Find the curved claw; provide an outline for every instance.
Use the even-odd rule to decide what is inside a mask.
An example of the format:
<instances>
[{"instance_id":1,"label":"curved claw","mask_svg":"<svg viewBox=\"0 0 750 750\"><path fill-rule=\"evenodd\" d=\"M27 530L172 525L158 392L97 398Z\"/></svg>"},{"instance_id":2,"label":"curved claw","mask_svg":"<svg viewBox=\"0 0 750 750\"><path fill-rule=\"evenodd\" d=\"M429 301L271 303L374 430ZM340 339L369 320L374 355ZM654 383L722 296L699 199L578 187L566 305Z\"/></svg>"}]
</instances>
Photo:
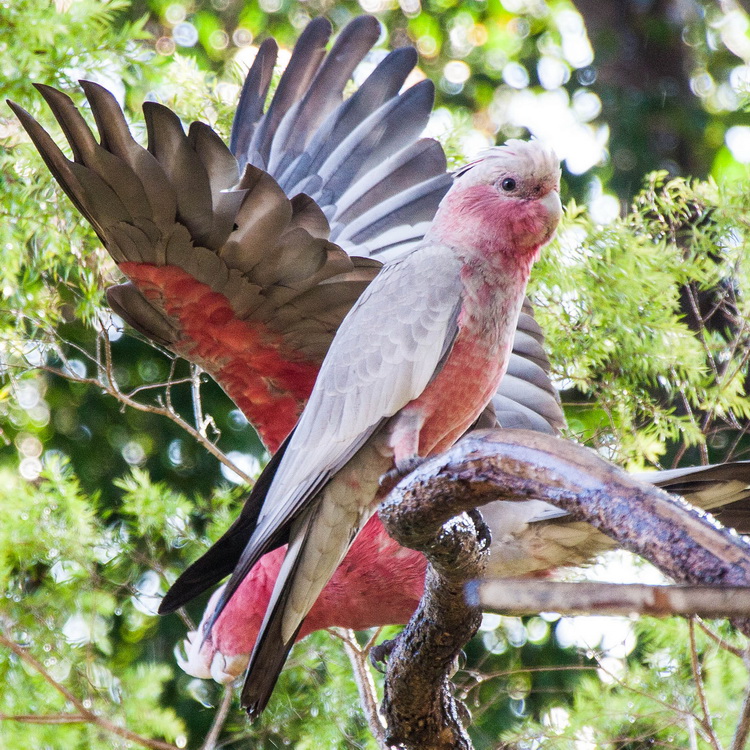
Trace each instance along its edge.
<instances>
[{"instance_id":1,"label":"curved claw","mask_svg":"<svg viewBox=\"0 0 750 750\"><path fill-rule=\"evenodd\" d=\"M395 639L390 639L383 642L372 647L370 650L369 658L372 665L375 669L384 674L386 670L386 663L396 644L397 640Z\"/></svg>"},{"instance_id":2,"label":"curved claw","mask_svg":"<svg viewBox=\"0 0 750 750\"><path fill-rule=\"evenodd\" d=\"M466 512L468 516L474 524L476 529L477 538L481 546L481 550L487 550L490 548L492 540L491 529L485 521L479 509L475 508Z\"/></svg>"},{"instance_id":3,"label":"curved claw","mask_svg":"<svg viewBox=\"0 0 750 750\"><path fill-rule=\"evenodd\" d=\"M379 481L382 495L387 494L405 477L420 466L427 458L419 456L414 456L407 459L397 462L395 467L383 474Z\"/></svg>"}]
</instances>

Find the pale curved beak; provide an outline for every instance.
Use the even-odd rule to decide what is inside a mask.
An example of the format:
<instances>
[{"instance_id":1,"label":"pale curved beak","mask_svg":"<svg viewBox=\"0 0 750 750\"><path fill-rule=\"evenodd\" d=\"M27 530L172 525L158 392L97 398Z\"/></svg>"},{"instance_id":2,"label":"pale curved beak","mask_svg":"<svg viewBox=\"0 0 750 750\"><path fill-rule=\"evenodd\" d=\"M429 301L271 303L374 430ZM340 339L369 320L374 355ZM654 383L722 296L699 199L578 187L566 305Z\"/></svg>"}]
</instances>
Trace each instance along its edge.
<instances>
[{"instance_id":1,"label":"pale curved beak","mask_svg":"<svg viewBox=\"0 0 750 750\"><path fill-rule=\"evenodd\" d=\"M540 199L540 204L545 208L545 212L547 219L547 228L548 230L545 242L551 240L558 226L562 216L562 206L558 189L554 187Z\"/></svg>"}]
</instances>

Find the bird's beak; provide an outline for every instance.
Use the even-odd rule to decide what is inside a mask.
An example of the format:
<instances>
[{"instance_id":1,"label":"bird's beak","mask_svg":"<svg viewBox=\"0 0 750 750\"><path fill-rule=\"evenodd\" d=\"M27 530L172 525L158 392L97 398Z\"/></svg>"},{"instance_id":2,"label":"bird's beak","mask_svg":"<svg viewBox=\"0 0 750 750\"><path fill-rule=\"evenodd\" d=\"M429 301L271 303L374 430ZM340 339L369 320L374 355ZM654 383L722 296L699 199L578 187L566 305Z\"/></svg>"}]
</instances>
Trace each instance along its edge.
<instances>
[{"instance_id":1,"label":"bird's beak","mask_svg":"<svg viewBox=\"0 0 750 750\"><path fill-rule=\"evenodd\" d=\"M548 225L550 228L550 238L559 223L562 216L562 207L558 189L552 189L540 199L540 204L545 208L548 219Z\"/></svg>"}]
</instances>

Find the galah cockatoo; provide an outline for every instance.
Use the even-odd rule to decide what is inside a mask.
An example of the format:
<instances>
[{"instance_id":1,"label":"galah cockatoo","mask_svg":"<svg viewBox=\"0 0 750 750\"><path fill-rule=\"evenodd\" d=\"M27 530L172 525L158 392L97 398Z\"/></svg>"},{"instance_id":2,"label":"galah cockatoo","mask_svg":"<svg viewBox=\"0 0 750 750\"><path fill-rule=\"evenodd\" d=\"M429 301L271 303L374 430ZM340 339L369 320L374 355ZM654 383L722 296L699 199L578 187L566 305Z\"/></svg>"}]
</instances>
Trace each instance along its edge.
<instances>
[{"instance_id":1,"label":"galah cockatoo","mask_svg":"<svg viewBox=\"0 0 750 750\"><path fill-rule=\"evenodd\" d=\"M507 366L531 268L542 246L551 240L563 212L559 196L560 164L554 153L537 142L511 140L459 171L422 243L402 258L387 263L343 320L325 358L306 407L288 441L260 477L247 504L258 509L252 532L215 610L216 618L262 555L287 542L288 546L250 661L241 700L251 719L261 714L305 618L365 523L376 510L381 477L391 469L404 470L414 458L444 452L478 419L496 391ZM179 578L173 589L182 597L185 586ZM167 594L165 608L175 604Z\"/></svg>"},{"instance_id":2,"label":"galah cockatoo","mask_svg":"<svg viewBox=\"0 0 750 750\"><path fill-rule=\"evenodd\" d=\"M417 57L410 47L388 54L354 95L342 102L342 91L352 71L380 34L375 19L361 16L344 29L327 57L323 58L331 27L318 18L304 30L268 109L262 112L276 56L273 39L263 42L247 79L232 130L231 153L207 126L195 122L186 137L175 114L153 102L143 106L149 130L149 151L134 142L114 98L97 84L83 83L102 138L99 144L66 95L44 86L40 88L73 146L75 162L68 161L45 132L21 107L13 106L55 176L87 218L130 281L107 290L112 307L143 334L201 366L217 380L256 427L272 452L291 430L308 397L325 352L340 321L381 266L375 258L399 257L420 241L450 183L439 143L419 138L432 104L432 85L428 80L399 92ZM425 562L421 555L396 545L373 515L301 627L300 634L335 625L357 628L408 621L422 593ZM494 575L520 575L583 562L613 543L587 524L572 521L546 504L533 501L519 504L497 503L482 510L494 533L489 571ZM185 669L193 674L227 681L242 672L254 643L285 549L281 548L264 556L242 583L204 639L205 628L191 635ZM500 424L556 432L564 423L539 329L527 300L520 318L508 371L492 401ZM734 502L725 522L737 524L750 480L747 463L649 474L649 479L709 509ZM247 538L240 535L230 558L209 560L195 592L230 573ZM203 618L206 624L221 594L216 592ZM492 409L483 415L483 427L496 424Z\"/></svg>"}]
</instances>

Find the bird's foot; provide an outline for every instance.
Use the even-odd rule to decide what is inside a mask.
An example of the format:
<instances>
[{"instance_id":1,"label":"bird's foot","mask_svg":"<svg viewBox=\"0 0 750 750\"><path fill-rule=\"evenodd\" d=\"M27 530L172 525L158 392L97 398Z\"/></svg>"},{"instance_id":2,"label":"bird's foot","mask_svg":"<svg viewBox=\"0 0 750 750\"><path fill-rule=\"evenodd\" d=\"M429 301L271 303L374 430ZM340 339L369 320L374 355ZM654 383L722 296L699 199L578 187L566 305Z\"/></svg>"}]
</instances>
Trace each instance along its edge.
<instances>
[{"instance_id":1,"label":"bird's foot","mask_svg":"<svg viewBox=\"0 0 750 750\"><path fill-rule=\"evenodd\" d=\"M396 644L396 639L389 640L386 640L372 647L369 654L370 661L373 667L381 673L385 673L386 669L386 663Z\"/></svg>"},{"instance_id":2,"label":"bird's foot","mask_svg":"<svg viewBox=\"0 0 750 750\"><path fill-rule=\"evenodd\" d=\"M491 531L489 527L485 522L478 507L467 511L467 514L475 526L477 537L482 549L484 550L489 548L492 540L491 535Z\"/></svg>"},{"instance_id":3,"label":"bird's foot","mask_svg":"<svg viewBox=\"0 0 750 750\"><path fill-rule=\"evenodd\" d=\"M396 462L395 467L382 475L379 482L382 493L386 494L392 490L402 479L421 465L427 458L419 456L413 456Z\"/></svg>"}]
</instances>

